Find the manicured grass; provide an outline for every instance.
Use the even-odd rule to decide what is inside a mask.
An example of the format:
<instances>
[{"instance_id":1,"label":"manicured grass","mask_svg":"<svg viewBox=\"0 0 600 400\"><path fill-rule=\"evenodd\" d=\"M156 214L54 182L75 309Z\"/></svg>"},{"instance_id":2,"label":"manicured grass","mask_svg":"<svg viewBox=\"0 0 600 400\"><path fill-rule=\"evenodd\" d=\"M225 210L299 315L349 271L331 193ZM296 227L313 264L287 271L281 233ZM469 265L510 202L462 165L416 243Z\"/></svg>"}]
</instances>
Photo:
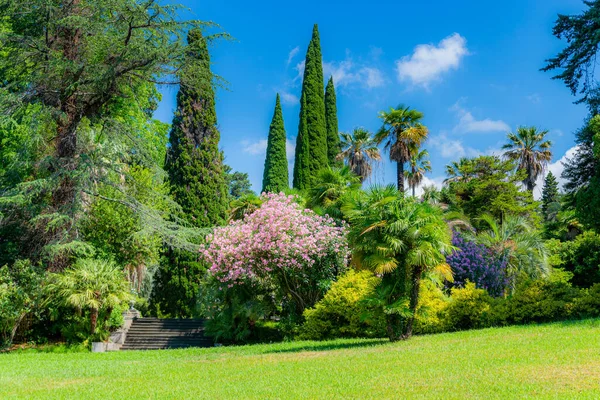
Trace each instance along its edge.
<instances>
[{"instance_id":1,"label":"manicured grass","mask_svg":"<svg viewBox=\"0 0 600 400\"><path fill-rule=\"evenodd\" d=\"M195 398L219 399L226 398L361 398L449 398L454 399L477 398L600 398L600 320L534 326L525 326L416 337L406 342L391 344L384 340L342 340L326 342L301 342L221 348L95 354L87 353L54 354L14 353L0 355L0 398L100 398L105 399L128 398L163 398L172 399Z\"/></svg>"}]
</instances>

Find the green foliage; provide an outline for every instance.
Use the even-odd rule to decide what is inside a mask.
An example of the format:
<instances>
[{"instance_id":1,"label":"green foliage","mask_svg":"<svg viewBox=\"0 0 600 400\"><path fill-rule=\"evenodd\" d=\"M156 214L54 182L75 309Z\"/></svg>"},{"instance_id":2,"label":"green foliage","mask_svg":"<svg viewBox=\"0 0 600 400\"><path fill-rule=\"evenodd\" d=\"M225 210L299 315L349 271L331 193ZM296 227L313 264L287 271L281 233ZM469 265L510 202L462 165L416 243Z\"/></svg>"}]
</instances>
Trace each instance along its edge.
<instances>
[{"instance_id":1,"label":"green foliage","mask_svg":"<svg viewBox=\"0 0 600 400\"><path fill-rule=\"evenodd\" d=\"M442 267L449 268L446 263L445 254L452 250L450 230L443 218L441 210L426 203L419 203L413 198L406 198L392 186L382 188L376 187L365 193L359 192L350 197L342 209L349 221L351 227L349 237L352 253L352 261L358 268L365 268L384 276L373 299L379 302L387 317L387 332L390 340L411 337L415 313L418 306L421 281L423 275Z\"/></svg>"},{"instance_id":2,"label":"green foliage","mask_svg":"<svg viewBox=\"0 0 600 400\"><path fill-rule=\"evenodd\" d=\"M348 337L381 337L385 335L385 319L381 310L374 310L370 308L365 300L373 295L376 286L380 283L380 279L368 270L358 271L350 270L336 281L322 299L313 308L305 310L304 315L305 321L301 328L299 339L319 340Z\"/></svg>"},{"instance_id":3,"label":"green foliage","mask_svg":"<svg viewBox=\"0 0 600 400\"><path fill-rule=\"evenodd\" d=\"M355 128L352 133L341 133L341 151L336 158L345 160L346 165L361 179L361 183L371 175L373 167L373 163L381 160L380 152L377 143L368 130L364 128Z\"/></svg>"},{"instance_id":4,"label":"green foliage","mask_svg":"<svg viewBox=\"0 0 600 400\"><path fill-rule=\"evenodd\" d=\"M549 221L552 217L552 213L557 209L556 205L558 202L558 208L560 208L560 201L558 183L555 176L550 171L544 181L544 185L542 191L542 214L544 218L544 221Z\"/></svg>"},{"instance_id":5,"label":"green foliage","mask_svg":"<svg viewBox=\"0 0 600 400\"><path fill-rule=\"evenodd\" d=\"M572 282L575 286L586 288L600 282L600 235L591 231L587 231L580 235L572 241L560 243L557 250L555 251L560 259L560 267L573 274Z\"/></svg>"},{"instance_id":6,"label":"green foliage","mask_svg":"<svg viewBox=\"0 0 600 400\"><path fill-rule=\"evenodd\" d=\"M335 87L334 86L333 77L331 76L326 87L324 100L325 104L325 116L327 132L327 147L328 161L330 166L339 166L339 161L337 158L341 150L340 143L340 139L338 129L337 107Z\"/></svg>"},{"instance_id":7,"label":"green foliage","mask_svg":"<svg viewBox=\"0 0 600 400\"><path fill-rule=\"evenodd\" d=\"M486 327L490 325L493 298L483 289L478 289L473 282L469 282L462 288L452 288L450 301L445 311L444 321L446 329L451 330L462 330Z\"/></svg>"},{"instance_id":8,"label":"green foliage","mask_svg":"<svg viewBox=\"0 0 600 400\"><path fill-rule=\"evenodd\" d=\"M473 239L491 249L507 261L507 272L514 286L521 274L533 278L547 277L549 273L548 254L541 232L530 225L526 218L507 214L500 224L489 215L484 215L479 219L483 229Z\"/></svg>"},{"instance_id":9,"label":"green foliage","mask_svg":"<svg viewBox=\"0 0 600 400\"><path fill-rule=\"evenodd\" d=\"M533 199L532 194L519 188L518 183L524 179L521 173L511 174L516 167L511 160L504 161L495 156L481 156L473 159L462 158L459 162L453 163L447 167L449 193L452 197L451 201L459 207L473 223L476 228L481 227L481 223L476 220L484 214L490 214L497 220L501 220L506 215L512 214L526 217L535 224L537 220L537 204Z\"/></svg>"},{"instance_id":10,"label":"green foliage","mask_svg":"<svg viewBox=\"0 0 600 400\"><path fill-rule=\"evenodd\" d=\"M279 94L277 93L275 109L269 131L267 148L264 168L262 192L271 192L278 193L289 188L289 179L287 155L286 149L287 141L282 112L281 107Z\"/></svg>"},{"instance_id":11,"label":"green foliage","mask_svg":"<svg viewBox=\"0 0 600 400\"><path fill-rule=\"evenodd\" d=\"M448 297L437 284L427 278L423 281L419 298L419 304L416 313L414 330L416 334L431 334L445 331L445 312L449 303Z\"/></svg>"},{"instance_id":12,"label":"green foliage","mask_svg":"<svg viewBox=\"0 0 600 400\"><path fill-rule=\"evenodd\" d=\"M250 195L255 194L251 189L252 186L250 182L248 173L244 173L237 171L232 172L232 168L225 164L224 167L225 179L228 187L229 195L230 199L238 199L243 196Z\"/></svg>"},{"instance_id":13,"label":"green foliage","mask_svg":"<svg viewBox=\"0 0 600 400\"><path fill-rule=\"evenodd\" d=\"M89 332L94 338L97 326L104 328L114 309L132 299L129 287L121 267L112 262L96 259L79 259L73 266L67 269L62 273L54 273L50 275L48 284L45 289L49 299L66 306L79 310L86 309L90 311L89 322L90 330ZM99 321L100 312L104 312L104 319Z\"/></svg>"},{"instance_id":14,"label":"green foliage","mask_svg":"<svg viewBox=\"0 0 600 400\"><path fill-rule=\"evenodd\" d=\"M374 137L378 144L385 142L385 148L389 151L390 159L397 163L397 187L400 192L404 192L404 164L408 162L428 136L428 130L421 122L423 118L423 113L400 104L396 109L392 108L387 112L384 111L380 112L379 117L382 121L383 125Z\"/></svg>"},{"instance_id":15,"label":"green foliage","mask_svg":"<svg viewBox=\"0 0 600 400\"><path fill-rule=\"evenodd\" d=\"M266 318L273 314L276 308L268 290L258 286L234 285L227 290L223 290L219 282L213 278L209 278L202 286L199 293L198 313L206 318L206 334L212 337L216 342L235 343L245 343L255 341L260 338L261 330L257 327L266 322Z\"/></svg>"},{"instance_id":16,"label":"green foliage","mask_svg":"<svg viewBox=\"0 0 600 400\"><path fill-rule=\"evenodd\" d=\"M567 40L568 46L554 57L547 60L547 65L541 70L550 71L558 69L563 70L552 78L563 81L574 95L582 94L577 103L585 102L592 108L597 108L600 101L594 69L600 38L596 33L600 28L600 3L596 0L587 0L583 3L588 7L581 15L567 15L559 14L553 29L553 34L558 38Z\"/></svg>"},{"instance_id":17,"label":"green foliage","mask_svg":"<svg viewBox=\"0 0 600 400\"><path fill-rule=\"evenodd\" d=\"M293 177L293 187L302 190L309 188L312 184L319 170L328 165L327 130L325 115L324 86L321 49L318 26L314 24L312 36L306 55L300 107L299 125L295 153L295 161Z\"/></svg>"},{"instance_id":18,"label":"green foliage","mask_svg":"<svg viewBox=\"0 0 600 400\"><path fill-rule=\"evenodd\" d=\"M341 168L329 167L319 171L315 183L308 191L307 206L321 215L326 214L335 219L339 225L344 218L341 210L345 197L351 193L360 189L360 179L352 173L349 167L346 166Z\"/></svg>"},{"instance_id":19,"label":"green foliage","mask_svg":"<svg viewBox=\"0 0 600 400\"><path fill-rule=\"evenodd\" d=\"M182 217L190 224L197 227L208 227L226 222L228 201L223 162L223 156L218 146L220 137L217 127L214 93L212 83L196 76L183 73L177 99L177 107L169 139L170 145L165 168L168 174L171 193L174 199L182 208ZM200 77L210 76L210 59L206 42L199 30L193 30L188 34L187 66L196 66L202 73Z\"/></svg>"},{"instance_id":20,"label":"green foliage","mask_svg":"<svg viewBox=\"0 0 600 400\"><path fill-rule=\"evenodd\" d=\"M177 99L177 106L169 139L170 143L165 169L168 174L171 196L181 207L180 218L192 226L199 228L206 228L226 223L229 197L222 152L219 149L220 134L217 128L217 119L215 107L215 94L211 81L203 78L210 75L210 59L206 40L199 30L192 30L188 35L188 46ZM151 308L156 315L176 317L190 317L194 310L200 281L206 268L198 259L197 253L186 249L182 250L167 246L164 251L159 271L156 277L151 300ZM201 71L200 75L193 74L192 71Z\"/></svg>"},{"instance_id":21,"label":"green foliage","mask_svg":"<svg viewBox=\"0 0 600 400\"><path fill-rule=\"evenodd\" d=\"M551 149L551 141L545 140L548 130L539 131L536 127L519 127L516 133L508 133L508 143L502 147L505 151L504 156L508 159L514 161L518 172L522 172L523 179L522 182L528 191L532 192L535 186L535 182L545 169L552 156Z\"/></svg>"},{"instance_id":22,"label":"green foliage","mask_svg":"<svg viewBox=\"0 0 600 400\"><path fill-rule=\"evenodd\" d=\"M5 346L10 346L17 330L21 322L25 316L41 305L41 286L45 275L42 269L34 266L27 260L18 260L13 265L0 267L0 350Z\"/></svg>"},{"instance_id":23,"label":"green foliage","mask_svg":"<svg viewBox=\"0 0 600 400\"><path fill-rule=\"evenodd\" d=\"M411 155L409 162L409 169L404 171L404 174L409 187L412 191L413 198L416 196L415 192L417 187L423 180L425 173L430 172L431 170L431 164L429 160L429 153L425 150L420 150Z\"/></svg>"},{"instance_id":24,"label":"green foliage","mask_svg":"<svg viewBox=\"0 0 600 400\"><path fill-rule=\"evenodd\" d=\"M84 213L91 197L102 197L98 190L108 186L120 189L127 180L127 166L139 164L158 172L164 156L164 125L151 119L151 115L156 106L156 79L171 84L194 74L207 83L211 80L198 65L187 65L188 58L183 41L188 30L205 24L180 20L177 6L131 0L58 3L45 0L26 2L7 0L2 2L4 29L0 29L0 72L3 84L0 95L0 107L3 120L23 122L22 116L33 105L40 108L36 118L31 119L30 130L37 133L42 124L44 134L31 136L45 138L41 152L22 159L34 161L30 179L20 179L1 191L3 207L8 207L9 220L20 219L20 226L28 225L27 242L36 244L18 250L38 260L44 257L51 269L61 269L71 264L75 258L90 255L93 251L80 232L80 218ZM119 201L139 215L171 245L189 244L179 224L166 222L164 214L137 201L134 195ZM38 147L27 143L21 148L30 149Z\"/></svg>"}]
</instances>

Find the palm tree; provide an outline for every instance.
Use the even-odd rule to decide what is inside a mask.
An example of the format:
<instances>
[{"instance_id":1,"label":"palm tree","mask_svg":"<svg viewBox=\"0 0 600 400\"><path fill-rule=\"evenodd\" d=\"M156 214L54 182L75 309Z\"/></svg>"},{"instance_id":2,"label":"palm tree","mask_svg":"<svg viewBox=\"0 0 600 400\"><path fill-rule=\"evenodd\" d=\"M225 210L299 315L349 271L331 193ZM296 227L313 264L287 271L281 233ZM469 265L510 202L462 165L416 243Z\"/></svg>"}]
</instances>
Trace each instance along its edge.
<instances>
[{"instance_id":1,"label":"palm tree","mask_svg":"<svg viewBox=\"0 0 600 400\"><path fill-rule=\"evenodd\" d=\"M315 184L309 189L308 194L307 206L318 211L321 214L327 214L340 222L343 218L341 210L342 200L347 194L360 188L361 184L361 179L351 171L349 166L345 166L340 168L330 167L323 169L319 171L315 180Z\"/></svg>"},{"instance_id":2,"label":"palm tree","mask_svg":"<svg viewBox=\"0 0 600 400\"><path fill-rule=\"evenodd\" d=\"M415 197L416 188L422 181L426 172L431 172L431 164L428 159L429 155L426 149L421 151L414 153L409 161L410 169L404 171L405 176L409 186L412 191L412 196Z\"/></svg>"},{"instance_id":3,"label":"palm tree","mask_svg":"<svg viewBox=\"0 0 600 400\"><path fill-rule=\"evenodd\" d=\"M341 152L337 157L338 160L344 160L351 170L355 174L360 178L361 183L371 175L372 171L372 162L381 160L380 152L378 147L370 132L364 128L355 128L352 133L341 133Z\"/></svg>"},{"instance_id":4,"label":"palm tree","mask_svg":"<svg viewBox=\"0 0 600 400\"><path fill-rule=\"evenodd\" d=\"M263 202L260 197L253 193L249 193L247 194L242 194L239 198L235 199L230 203L229 220L232 221L242 220L247 215L251 214L255 211L261 206Z\"/></svg>"},{"instance_id":5,"label":"palm tree","mask_svg":"<svg viewBox=\"0 0 600 400\"><path fill-rule=\"evenodd\" d=\"M392 108L387 112L383 111L378 116L383 120L383 125L375 136L375 139L378 144L385 142L385 148L389 151L391 160L397 162L397 187L403 194L404 190L404 164L408 162L421 145L426 140L428 133L427 128L420 123L423 118L422 112L400 105L396 109Z\"/></svg>"},{"instance_id":6,"label":"palm tree","mask_svg":"<svg viewBox=\"0 0 600 400\"><path fill-rule=\"evenodd\" d=\"M47 289L49 293L58 297L59 301L66 305L80 309L90 309L90 326L91 334L94 335L97 327L99 312L104 310L106 319L110 316L113 308L126 302L132 298L129 285L125 277L124 270L112 262L104 260L88 259L80 259L70 268L61 273L53 274Z\"/></svg>"},{"instance_id":7,"label":"palm tree","mask_svg":"<svg viewBox=\"0 0 600 400\"><path fill-rule=\"evenodd\" d=\"M537 178L542 174L552 157L552 153L550 149L552 144L550 140L545 140L546 135L549 134L547 130L540 131L535 127L519 127L516 133L510 133L507 135L509 142L503 146L505 157L518 163L517 168L518 171L524 171L525 177L522 182L526 186L528 191L533 192Z\"/></svg>"},{"instance_id":8,"label":"palm tree","mask_svg":"<svg viewBox=\"0 0 600 400\"><path fill-rule=\"evenodd\" d=\"M484 215L480 219L488 228L472 238L478 242L486 246L505 257L509 274L514 280L518 273L522 272L533 278L537 278L548 275L549 269L547 250L541 233L529 224L526 218L520 216L504 215L501 225L490 215Z\"/></svg>"},{"instance_id":9,"label":"palm tree","mask_svg":"<svg viewBox=\"0 0 600 400\"><path fill-rule=\"evenodd\" d=\"M454 161L450 164L446 166L446 173L449 177L443 181L445 184L455 182L459 182L468 180L467 176L466 176L464 171L466 166L470 164L473 160L463 157L458 161Z\"/></svg>"},{"instance_id":10,"label":"palm tree","mask_svg":"<svg viewBox=\"0 0 600 400\"><path fill-rule=\"evenodd\" d=\"M406 198L392 185L385 187L375 187L366 192L357 192L350 196L342 209L350 223L349 239L352 250L352 262L359 269L363 268L371 270L383 278L377 290L378 297L387 317L387 331L390 341L411 337L415 313L418 305L421 280L428 273L441 270L449 271L445 255L453 249L451 245L451 232L444 220L440 209L427 203L419 203L413 198Z\"/></svg>"}]
</instances>

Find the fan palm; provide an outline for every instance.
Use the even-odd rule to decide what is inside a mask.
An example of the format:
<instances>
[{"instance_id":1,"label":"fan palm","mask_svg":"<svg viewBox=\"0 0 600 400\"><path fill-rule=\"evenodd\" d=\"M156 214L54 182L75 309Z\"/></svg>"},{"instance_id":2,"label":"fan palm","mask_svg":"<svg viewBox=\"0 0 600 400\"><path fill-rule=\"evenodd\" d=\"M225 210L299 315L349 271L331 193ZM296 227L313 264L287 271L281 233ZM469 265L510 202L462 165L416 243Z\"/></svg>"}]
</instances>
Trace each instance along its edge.
<instances>
[{"instance_id":1,"label":"fan palm","mask_svg":"<svg viewBox=\"0 0 600 400\"><path fill-rule=\"evenodd\" d=\"M330 167L323 169L319 171L315 180L315 184L309 189L308 194L307 206L330 216L339 221L344 217L341 212L342 200L346 194L359 189L362 180L351 171L349 166L345 166L340 168Z\"/></svg>"},{"instance_id":2,"label":"fan palm","mask_svg":"<svg viewBox=\"0 0 600 400\"><path fill-rule=\"evenodd\" d=\"M544 140L549 131L545 130L540 131L535 127L519 127L516 133L508 133L508 143L503 146L505 158L517 162L517 171L524 171L525 175L523 183L531 193L534 189L537 178L542 174L552 157L552 153L550 149L552 144L550 140Z\"/></svg>"},{"instance_id":3,"label":"fan palm","mask_svg":"<svg viewBox=\"0 0 600 400\"><path fill-rule=\"evenodd\" d=\"M359 177L361 183L371 175L373 162L381 160L380 152L374 139L369 131L363 128L355 128L352 133L341 133L341 153L337 156L338 160L344 160L351 170L355 174Z\"/></svg>"},{"instance_id":4,"label":"fan palm","mask_svg":"<svg viewBox=\"0 0 600 400\"><path fill-rule=\"evenodd\" d=\"M349 239L352 250L352 261L357 268L366 268L382 276L381 286L378 290L387 319L387 332L390 340L406 339L412 335L412 328L419 299L419 291L422 277L429 272L449 269L444 255L452 250L450 229L446 224L440 210L426 203L418 203L412 198L406 198L393 186L375 187L366 192L358 192L350 196L344 205L343 210L350 223Z\"/></svg>"},{"instance_id":5,"label":"fan palm","mask_svg":"<svg viewBox=\"0 0 600 400\"><path fill-rule=\"evenodd\" d=\"M385 142L385 147L389 152L391 160L397 163L397 187L403 194L404 190L404 164L410 161L412 156L426 139L428 134L427 128L420 123L423 118L423 113L400 104L396 109L392 108L386 112L384 111L380 112L379 117L383 121L383 125L375 136L375 139L378 144Z\"/></svg>"},{"instance_id":6,"label":"fan palm","mask_svg":"<svg viewBox=\"0 0 600 400\"><path fill-rule=\"evenodd\" d=\"M260 197L253 193L244 194L238 198L233 200L230 205L229 218L230 221L242 220L245 216L250 214L257 210L261 206L263 201Z\"/></svg>"},{"instance_id":7,"label":"fan palm","mask_svg":"<svg viewBox=\"0 0 600 400\"><path fill-rule=\"evenodd\" d=\"M409 161L410 169L404 171L405 176L409 186L411 188L413 197L415 197L416 188L423 180L425 173L431 171L431 164L429 160L428 161L429 154L426 149L421 151L414 153L411 157Z\"/></svg>"},{"instance_id":8,"label":"fan palm","mask_svg":"<svg viewBox=\"0 0 600 400\"><path fill-rule=\"evenodd\" d=\"M471 161L470 159L463 157L458 161L454 161L450 164L446 166L446 173L448 178L444 180L444 183L460 182L468 179L464 172L465 168Z\"/></svg>"},{"instance_id":9,"label":"fan palm","mask_svg":"<svg viewBox=\"0 0 600 400\"><path fill-rule=\"evenodd\" d=\"M510 276L516 277L518 273L524 273L533 278L537 278L548 275L549 271L549 266L547 256L547 252L543 238L540 232L532 227L524 217L511 215L505 215L500 225L491 215L484 215L480 219L488 228L477 235L474 239L478 242L492 249L499 254L503 255L507 263L507 268Z\"/></svg>"},{"instance_id":10,"label":"fan palm","mask_svg":"<svg viewBox=\"0 0 600 400\"><path fill-rule=\"evenodd\" d=\"M85 259L80 259L70 268L61 273L53 274L47 289L49 293L58 297L59 301L66 305L80 309L90 309L90 328L92 336L96 331L99 312L104 310L108 318L113 308L131 299L132 297L123 269L111 262L105 260Z\"/></svg>"}]
</instances>

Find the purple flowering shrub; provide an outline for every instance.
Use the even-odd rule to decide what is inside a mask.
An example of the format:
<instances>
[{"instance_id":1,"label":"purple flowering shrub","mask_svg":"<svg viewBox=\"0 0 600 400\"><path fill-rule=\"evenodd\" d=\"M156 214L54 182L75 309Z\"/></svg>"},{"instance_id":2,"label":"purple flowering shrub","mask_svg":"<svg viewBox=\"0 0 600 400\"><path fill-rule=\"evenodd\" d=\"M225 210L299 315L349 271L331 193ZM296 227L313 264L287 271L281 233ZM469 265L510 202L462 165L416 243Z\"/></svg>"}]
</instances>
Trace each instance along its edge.
<instances>
[{"instance_id":1,"label":"purple flowering shrub","mask_svg":"<svg viewBox=\"0 0 600 400\"><path fill-rule=\"evenodd\" d=\"M473 282L477 288L484 289L491 295L495 297L502 296L510 282L510 279L507 272L507 262L502 254L497 254L491 249L483 245L476 243L465 238L455 231L451 243L460 250L453 252L447 256L447 262L450 266L454 274L454 287L465 287L467 281Z\"/></svg>"}]
</instances>

